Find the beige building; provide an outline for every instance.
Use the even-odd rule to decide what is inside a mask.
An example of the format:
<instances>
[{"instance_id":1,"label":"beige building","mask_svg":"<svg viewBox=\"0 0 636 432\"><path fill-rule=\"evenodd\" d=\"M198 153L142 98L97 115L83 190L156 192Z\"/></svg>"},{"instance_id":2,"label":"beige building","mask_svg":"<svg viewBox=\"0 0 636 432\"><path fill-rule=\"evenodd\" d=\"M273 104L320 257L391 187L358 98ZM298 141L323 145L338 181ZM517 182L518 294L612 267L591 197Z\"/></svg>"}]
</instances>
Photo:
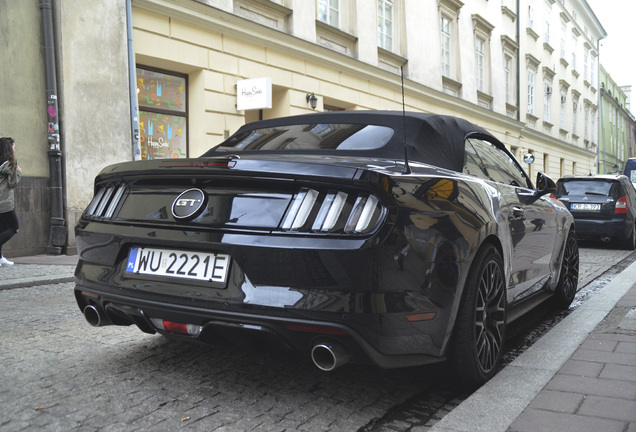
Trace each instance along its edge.
<instances>
[{"instance_id":1,"label":"beige building","mask_svg":"<svg viewBox=\"0 0 636 432\"><path fill-rule=\"evenodd\" d=\"M531 152L535 161L529 168L532 175L543 170L555 179L565 174L595 172L598 140L598 40L607 34L584 0L122 0L49 0L52 5L59 106L59 132L62 156L65 224L69 229L63 250L74 252L73 225L91 198L93 177L107 164L138 158L196 157L237 130L243 124L254 120L316 111L349 109L402 110L402 70L406 109L461 116L493 132L521 158ZM47 202L47 104L41 50L41 8L38 0L0 0L1 19L7 21L11 68L0 70L0 97L15 109L1 108L6 122L0 125L0 134L15 136L30 164L22 164L27 181L39 185L39 203ZM25 211L20 217L46 238L46 208L38 218ZM19 253L38 253L46 244L41 241L26 249L18 237L6 246ZM139 140L132 140L138 131L130 99L139 103ZM35 198L23 189L21 205L34 207ZM256 104L245 103L251 96L259 96ZM129 41L134 65L129 68ZM24 94L14 91L29 86Z\"/></svg>"}]
</instances>

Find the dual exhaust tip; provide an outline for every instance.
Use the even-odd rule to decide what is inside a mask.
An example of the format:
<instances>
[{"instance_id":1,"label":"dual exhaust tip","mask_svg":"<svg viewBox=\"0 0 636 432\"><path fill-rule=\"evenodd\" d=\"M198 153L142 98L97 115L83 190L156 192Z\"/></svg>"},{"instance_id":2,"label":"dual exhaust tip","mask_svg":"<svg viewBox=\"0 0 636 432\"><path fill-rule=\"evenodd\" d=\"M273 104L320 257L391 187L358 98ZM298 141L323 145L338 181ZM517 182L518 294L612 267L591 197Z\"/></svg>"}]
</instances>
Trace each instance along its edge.
<instances>
[{"instance_id":1,"label":"dual exhaust tip","mask_svg":"<svg viewBox=\"0 0 636 432\"><path fill-rule=\"evenodd\" d=\"M351 354L343 347L339 343L329 341L314 344L311 351L311 359L316 367L323 371L329 372L347 363L351 360Z\"/></svg>"},{"instance_id":2,"label":"dual exhaust tip","mask_svg":"<svg viewBox=\"0 0 636 432\"><path fill-rule=\"evenodd\" d=\"M315 366L319 369L323 371L329 372L347 363L351 360L351 355L346 349L336 342L329 341L314 344L311 351L311 358ZM84 308L83 313L86 320L91 326L96 327L104 326L110 324L110 320L101 313L98 308L93 305L89 305Z\"/></svg>"},{"instance_id":3,"label":"dual exhaust tip","mask_svg":"<svg viewBox=\"0 0 636 432\"><path fill-rule=\"evenodd\" d=\"M91 326L96 327L104 326L110 324L110 322L107 317L106 317L100 312L98 308L92 305L89 305L84 308L83 313L86 320Z\"/></svg>"}]
</instances>

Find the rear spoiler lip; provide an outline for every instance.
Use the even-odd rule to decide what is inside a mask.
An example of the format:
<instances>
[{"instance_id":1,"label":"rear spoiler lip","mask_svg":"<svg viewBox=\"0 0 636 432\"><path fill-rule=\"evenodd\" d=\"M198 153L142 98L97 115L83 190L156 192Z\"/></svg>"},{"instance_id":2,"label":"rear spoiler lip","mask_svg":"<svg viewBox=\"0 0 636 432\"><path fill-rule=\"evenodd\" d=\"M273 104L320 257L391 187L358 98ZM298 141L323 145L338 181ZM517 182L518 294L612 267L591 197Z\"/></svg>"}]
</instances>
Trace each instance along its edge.
<instances>
[{"instance_id":1,"label":"rear spoiler lip","mask_svg":"<svg viewBox=\"0 0 636 432\"><path fill-rule=\"evenodd\" d=\"M97 176L96 181L101 182L113 179L153 177L196 177L203 178L207 177L242 178L252 176L258 179L265 179L281 181L309 180L324 181L334 180L338 182L350 182L358 180L363 172L370 171L399 170L397 161L381 159L355 159L344 157L340 158L298 157L273 158L269 157L240 157L233 155L228 157L179 159L124 162L105 167Z\"/></svg>"}]
</instances>

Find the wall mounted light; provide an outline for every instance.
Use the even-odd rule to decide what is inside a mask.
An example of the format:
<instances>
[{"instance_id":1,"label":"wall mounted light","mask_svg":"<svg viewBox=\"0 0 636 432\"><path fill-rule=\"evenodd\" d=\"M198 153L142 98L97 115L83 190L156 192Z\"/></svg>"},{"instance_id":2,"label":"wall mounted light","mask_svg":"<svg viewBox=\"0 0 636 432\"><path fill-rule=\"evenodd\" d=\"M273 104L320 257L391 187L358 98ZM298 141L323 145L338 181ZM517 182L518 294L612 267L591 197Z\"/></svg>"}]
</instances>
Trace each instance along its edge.
<instances>
[{"instance_id":1,"label":"wall mounted light","mask_svg":"<svg viewBox=\"0 0 636 432\"><path fill-rule=\"evenodd\" d=\"M317 105L318 98L316 97L314 93L309 94L309 92L306 96L306 99L307 101L310 105L312 109L315 109Z\"/></svg>"}]
</instances>

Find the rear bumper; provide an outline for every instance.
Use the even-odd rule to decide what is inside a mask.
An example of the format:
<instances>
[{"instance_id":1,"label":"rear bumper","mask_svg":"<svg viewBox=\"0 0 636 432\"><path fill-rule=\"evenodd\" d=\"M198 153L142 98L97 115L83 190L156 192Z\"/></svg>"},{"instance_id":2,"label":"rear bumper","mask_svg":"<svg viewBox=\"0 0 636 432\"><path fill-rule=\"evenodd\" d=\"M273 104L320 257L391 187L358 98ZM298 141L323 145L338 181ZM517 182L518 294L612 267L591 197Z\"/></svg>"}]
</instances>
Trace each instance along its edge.
<instances>
[{"instance_id":1,"label":"rear bumper","mask_svg":"<svg viewBox=\"0 0 636 432\"><path fill-rule=\"evenodd\" d=\"M617 218L609 220L601 220L575 219L575 227L577 238L584 240L600 240L606 238L619 241L627 239L631 232L632 226L628 224L626 218Z\"/></svg>"},{"instance_id":2,"label":"rear bumper","mask_svg":"<svg viewBox=\"0 0 636 432\"><path fill-rule=\"evenodd\" d=\"M268 343L275 342L309 357L314 346L321 344L336 344L344 349L355 363L368 363L384 368L405 367L438 362L444 360L429 334L422 330L422 323L417 323L409 329L397 324L404 319L390 314L379 314L364 316L356 316L319 314L315 319L294 314L287 316L265 315L256 311L250 313L179 305L133 298L86 288L78 284L75 290L76 299L81 311L90 305L97 310L101 318L100 325L129 325L134 324L145 333L168 333L157 328L153 323L152 318L185 324L194 324L202 327L201 332L195 336L182 336L208 343L223 341L235 342L254 339ZM390 328L394 333L390 335L377 333L377 330L385 331Z\"/></svg>"},{"instance_id":3,"label":"rear bumper","mask_svg":"<svg viewBox=\"0 0 636 432\"><path fill-rule=\"evenodd\" d=\"M421 257L433 255L426 248L397 257L405 245L390 239L382 243L310 242L295 241L293 248L270 243L281 240L267 236L218 236L202 233L186 233L183 241L173 232L154 232L152 237L141 236L138 229L117 227L117 234L76 231L80 257L76 271L76 300L81 311L91 306L103 316L103 324L128 325L134 324L147 333L162 332L150 319L157 319L203 327L196 339L209 342L222 337L229 339L251 338L272 339L307 355L317 343L332 341L345 348L355 363L370 363L385 368L410 366L442 361L452 328L452 312L457 296L457 287L463 285L468 264L453 260L452 253L446 262L425 264ZM229 279L225 287L206 286L203 282L176 280L172 278L126 274L127 257L131 246L156 246L153 238L159 238L161 247L190 250L194 248L228 254L232 259Z\"/></svg>"}]
</instances>

